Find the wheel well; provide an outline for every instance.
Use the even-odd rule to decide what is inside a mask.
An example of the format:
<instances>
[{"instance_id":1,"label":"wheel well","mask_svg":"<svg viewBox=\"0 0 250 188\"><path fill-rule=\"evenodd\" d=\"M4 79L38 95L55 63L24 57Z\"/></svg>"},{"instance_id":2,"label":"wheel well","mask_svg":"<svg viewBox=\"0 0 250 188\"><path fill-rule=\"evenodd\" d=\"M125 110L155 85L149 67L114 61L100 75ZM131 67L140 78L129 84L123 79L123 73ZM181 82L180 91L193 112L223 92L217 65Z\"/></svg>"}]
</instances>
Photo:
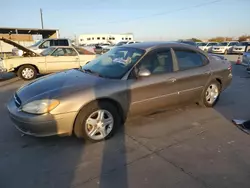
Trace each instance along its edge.
<instances>
[{"instance_id":1,"label":"wheel well","mask_svg":"<svg viewBox=\"0 0 250 188\"><path fill-rule=\"evenodd\" d=\"M216 81L220 84L221 89L222 87L222 83L221 79L217 78L216 77Z\"/></svg>"},{"instance_id":2,"label":"wheel well","mask_svg":"<svg viewBox=\"0 0 250 188\"><path fill-rule=\"evenodd\" d=\"M108 102L115 106L119 113L120 114L122 115L121 121L122 120L123 122L124 118L124 112L120 104L116 101L112 99L108 98L100 98L102 99L97 99L98 102L103 101Z\"/></svg>"},{"instance_id":3,"label":"wheel well","mask_svg":"<svg viewBox=\"0 0 250 188\"><path fill-rule=\"evenodd\" d=\"M23 64L25 65L21 65L15 68L15 72L17 72L18 71L20 67L28 65L34 67L36 70L38 74L39 72L39 70L36 65L30 64Z\"/></svg>"},{"instance_id":4,"label":"wheel well","mask_svg":"<svg viewBox=\"0 0 250 188\"><path fill-rule=\"evenodd\" d=\"M81 109L82 109L88 105L92 104L91 103L104 101L107 102L108 102L115 106L118 111L118 112L121 116L121 122L122 124L125 123L126 118L126 114L124 114L124 112L120 104L116 101L112 99L108 98L99 98L101 99L97 99L86 104L80 108L75 118L74 123L72 129L72 134L74 134L74 129L78 114L80 113Z\"/></svg>"}]
</instances>

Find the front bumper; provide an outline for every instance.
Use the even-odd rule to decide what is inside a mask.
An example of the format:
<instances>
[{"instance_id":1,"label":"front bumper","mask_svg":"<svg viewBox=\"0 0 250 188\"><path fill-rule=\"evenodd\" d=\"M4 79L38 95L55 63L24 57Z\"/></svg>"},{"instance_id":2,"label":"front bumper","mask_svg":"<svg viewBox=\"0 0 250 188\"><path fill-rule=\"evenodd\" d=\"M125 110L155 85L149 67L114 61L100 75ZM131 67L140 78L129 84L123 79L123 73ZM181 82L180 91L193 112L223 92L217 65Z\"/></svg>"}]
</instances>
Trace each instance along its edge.
<instances>
[{"instance_id":1,"label":"front bumper","mask_svg":"<svg viewBox=\"0 0 250 188\"><path fill-rule=\"evenodd\" d=\"M221 49L217 50L213 49L211 51L212 53L223 54L225 53L225 49Z\"/></svg>"},{"instance_id":2,"label":"front bumper","mask_svg":"<svg viewBox=\"0 0 250 188\"><path fill-rule=\"evenodd\" d=\"M0 67L0 72L7 72L7 69Z\"/></svg>"},{"instance_id":3,"label":"front bumper","mask_svg":"<svg viewBox=\"0 0 250 188\"><path fill-rule=\"evenodd\" d=\"M244 50L232 50L232 53L235 54L243 54L244 52Z\"/></svg>"},{"instance_id":4,"label":"front bumper","mask_svg":"<svg viewBox=\"0 0 250 188\"><path fill-rule=\"evenodd\" d=\"M77 113L75 112L66 113L57 115L53 115L49 113L48 114L38 115L31 114L20 111L20 110L16 105L13 99L11 99L7 106L9 113L10 118L13 122L18 130L25 134L40 137L50 136L57 135L71 135L75 118L76 118Z\"/></svg>"}]
</instances>

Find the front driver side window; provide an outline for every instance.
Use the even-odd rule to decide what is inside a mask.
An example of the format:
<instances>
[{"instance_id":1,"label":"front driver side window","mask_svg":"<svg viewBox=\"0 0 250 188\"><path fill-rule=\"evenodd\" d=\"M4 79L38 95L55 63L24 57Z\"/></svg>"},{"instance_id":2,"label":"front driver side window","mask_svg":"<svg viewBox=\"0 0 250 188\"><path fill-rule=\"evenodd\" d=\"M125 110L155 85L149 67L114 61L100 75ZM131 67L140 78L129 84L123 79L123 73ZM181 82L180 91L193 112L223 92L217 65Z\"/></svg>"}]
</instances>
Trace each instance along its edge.
<instances>
[{"instance_id":1,"label":"front driver side window","mask_svg":"<svg viewBox=\"0 0 250 188\"><path fill-rule=\"evenodd\" d=\"M171 51L169 50L166 50L162 51L154 52L146 56L145 57L142 61L139 66L139 69L146 69L150 71L152 75L156 74L169 73L173 72L173 65Z\"/></svg>"},{"instance_id":2,"label":"front driver side window","mask_svg":"<svg viewBox=\"0 0 250 188\"><path fill-rule=\"evenodd\" d=\"M58 48L58 50L57 48L55 52L53 52L52 56L64 56L65 54L64 50L62 48Z\"/></svg>"},{"instance_id":3,"label":"front driver side window","mask_svg":"<svg viewBox=\"0 0 250 188\"><path fill-rule=\"evenodd\" d=\"M39 48L44 49L50 47L50 41L46 41L42 43Z\"/></svg>"}]
</instances>

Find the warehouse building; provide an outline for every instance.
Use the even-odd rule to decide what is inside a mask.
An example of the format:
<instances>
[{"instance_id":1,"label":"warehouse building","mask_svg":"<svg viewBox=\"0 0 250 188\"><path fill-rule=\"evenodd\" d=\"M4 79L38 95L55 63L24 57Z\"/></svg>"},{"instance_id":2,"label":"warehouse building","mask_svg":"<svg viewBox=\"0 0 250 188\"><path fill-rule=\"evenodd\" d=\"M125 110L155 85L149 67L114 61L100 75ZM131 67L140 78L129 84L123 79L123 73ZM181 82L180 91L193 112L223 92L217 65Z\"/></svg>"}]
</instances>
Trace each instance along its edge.
<instances>
[{"instance_id":1,"label":"warehouse building","mask_svg":"<svg viewBox=\"0 0 250 188\"><path fill-rule=\"evenodd\" d=\"M8 28L3 27L1 28L0 29L0 38L4 37L5 38L12 40L24 46L29 46L33 44L38 40L35 39L54 38L59 38L59 30L57 29L47 29L27 28ZM0 41L0 52L6 53L10 53L12 51L13 47L13 46Z\"/></svg>"}]
</instances>

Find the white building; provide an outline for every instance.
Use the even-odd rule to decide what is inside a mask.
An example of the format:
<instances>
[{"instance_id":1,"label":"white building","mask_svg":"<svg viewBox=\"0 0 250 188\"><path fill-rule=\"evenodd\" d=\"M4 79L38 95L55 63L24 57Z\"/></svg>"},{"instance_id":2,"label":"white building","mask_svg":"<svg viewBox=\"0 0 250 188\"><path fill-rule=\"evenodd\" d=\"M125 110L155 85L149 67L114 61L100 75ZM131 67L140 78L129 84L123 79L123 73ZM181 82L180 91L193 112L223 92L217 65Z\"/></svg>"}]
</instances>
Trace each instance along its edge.
<instances>
[{"instance_id":1,"label":"white building","mask_svg":"<svg viewBox=\"0 0 250 188\"><path fill-rule=\"evenodd\" d=\"M108 42L114 44L116 44L121 41L133 41L134 39L133 34L131 33L128 33L124 34L83 34L79 36L79 45L88 44L106 43Z\"/></svg>"}]
</instances>

